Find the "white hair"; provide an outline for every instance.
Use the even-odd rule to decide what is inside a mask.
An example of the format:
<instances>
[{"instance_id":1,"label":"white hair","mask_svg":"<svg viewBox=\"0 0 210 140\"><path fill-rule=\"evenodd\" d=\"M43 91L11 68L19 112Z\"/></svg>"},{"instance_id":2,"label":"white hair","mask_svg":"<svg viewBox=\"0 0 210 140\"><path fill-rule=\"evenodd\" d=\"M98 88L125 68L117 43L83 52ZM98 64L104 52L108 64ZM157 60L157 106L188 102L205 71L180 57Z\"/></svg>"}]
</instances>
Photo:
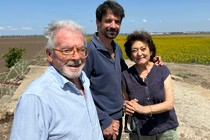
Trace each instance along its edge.
<instances>
[{"instance_id":1,"label":"white hair","mask_svg":"<svg viewBox=\"0 0 210 140\"><path fill-rule=\"evenodd\" d=\"M55 48L55 37L54 39L57 30L64 29L69 29L75 32L79 32L83 34L84 38L85 38L85 33L82 26L75 22L76 21L68 20L61 20L57 21L54 21L48 24L49 25L45 28L44 35L46 38L46 47L47 49L51 49ZM86 40L85 39L85 44L86 44Z\"/></svg>"}]
</instances>

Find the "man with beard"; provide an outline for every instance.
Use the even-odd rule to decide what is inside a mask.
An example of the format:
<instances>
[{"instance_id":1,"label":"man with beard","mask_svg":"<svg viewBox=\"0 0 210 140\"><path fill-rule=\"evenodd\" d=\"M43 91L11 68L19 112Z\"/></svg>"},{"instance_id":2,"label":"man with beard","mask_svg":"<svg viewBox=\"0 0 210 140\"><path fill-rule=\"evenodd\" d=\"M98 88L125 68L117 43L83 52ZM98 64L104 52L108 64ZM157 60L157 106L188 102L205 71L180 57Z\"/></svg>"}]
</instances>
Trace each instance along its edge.
<instances>
[{"instance_id":1,"label":"man with beard","mask_svg":"<svg viewBox=\"0 0 210 140\"><path fill-rule=\"evenodd\" d=\"M86 58L88 54L88 50L86 47L86 41L84 32L82 27L73 21L65 20L51 22L46 29L45 33L46 41L46 53L49 64L47 69L43 75L31 83L30 85L20 98L15 112L11 136L11 140L45 140L52 139L85 140L103 140L103 138L96 110L89 87L90 83L84 72L82 70L85 64Z\"/></svg>"},{"instance_id":2,"label":"man with beard","mask_svg":"<svg viewBox=\"0 0 210 140\"><path fill-rule=\"evenodd\" d=\"M102 131L105 139L115 139L120 140L121 135L122 131L123 101L123 97L121 91L121 71L127 69L127 65L126 65L122 55L122 52L118 44L112 40L119 34L122 19L124 18L124 9L117 2L113 1L105 1L103 4L99 5L96 11L96 19L97 31L87 45L90 50L90 52L86 60L86 64L84 70L86 72L87 76L90 80L91 85L90 86L94 101L96 105L97 110Z\"/></svg>"}]
</instances>

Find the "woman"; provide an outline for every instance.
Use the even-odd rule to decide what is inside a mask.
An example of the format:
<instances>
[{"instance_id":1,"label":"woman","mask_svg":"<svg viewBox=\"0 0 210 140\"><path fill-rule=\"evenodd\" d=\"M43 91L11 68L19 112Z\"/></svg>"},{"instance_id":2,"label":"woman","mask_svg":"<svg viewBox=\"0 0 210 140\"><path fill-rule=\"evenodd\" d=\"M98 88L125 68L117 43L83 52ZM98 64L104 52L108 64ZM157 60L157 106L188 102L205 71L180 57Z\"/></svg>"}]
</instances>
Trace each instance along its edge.
<instances>
[{"instance_id":1,"label":"woman","mask_svg":"<svg viewBox=\"0 0 210 140\"><path fill-rule=\"evenodd\" d=\"M176 128L178 127L178 123L176 114L174 108L174 98L172 85L172 81L169 69L165 66L156 66L152 61L156 54L156 49L151 36L146 32L140 32L136 31L128 35L126 43L124 44L126 53L131 60L136 63L127 70L122 73L122 90L125 98L124 105L124 110L125 114L135 116L136 120L138 120L138 127L140 130L141 135L141 139L146 140L163 140L161 139L173 140L178 139ZM137 140L138 138L136 134L130 134L130 140Z\"/></svg>"}]
</instances>

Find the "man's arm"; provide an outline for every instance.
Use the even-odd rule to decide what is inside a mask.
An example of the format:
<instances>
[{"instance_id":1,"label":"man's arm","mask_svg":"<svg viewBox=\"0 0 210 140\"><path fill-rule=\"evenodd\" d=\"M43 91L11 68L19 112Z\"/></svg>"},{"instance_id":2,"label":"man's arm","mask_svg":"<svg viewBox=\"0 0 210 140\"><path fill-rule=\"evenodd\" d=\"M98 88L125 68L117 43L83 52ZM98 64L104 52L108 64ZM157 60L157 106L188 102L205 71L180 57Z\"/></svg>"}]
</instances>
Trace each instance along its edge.
<instances>
[{"instance_id":1,"label":"man's arm","mask_svg":"<svg viewBox=\"0 0 210 140\"><path fill-rule=\"evenodd\" d=\"M47 139L48 136L47 131L44 124L44 117L43 117L45 113L43 114L44 111L42 110L43 108L40 101L38 97L34 95L22 95L18 103L15 111L12 129L11 136L10 140L22 140L27 139L34 140L43 139Z\"/></svg>"},{"instance_id":2,"label":"man's arm","mask_svg":"<svg viewBox=\"0 0 210 140\"><path fill-rule=\"evenodd\" d=\"M153 59L153 63L158 66L161 65L163 65L163 61L161 57L162 56L155 56Z\"/></svg>"}]
</instances>

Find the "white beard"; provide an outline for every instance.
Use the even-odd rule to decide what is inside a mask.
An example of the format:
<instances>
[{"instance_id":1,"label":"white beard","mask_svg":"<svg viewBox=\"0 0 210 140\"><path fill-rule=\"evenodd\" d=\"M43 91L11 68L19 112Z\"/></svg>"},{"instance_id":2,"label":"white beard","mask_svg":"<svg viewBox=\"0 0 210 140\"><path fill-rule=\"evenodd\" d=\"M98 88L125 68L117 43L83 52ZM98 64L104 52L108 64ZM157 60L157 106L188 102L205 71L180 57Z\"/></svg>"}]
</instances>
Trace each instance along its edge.
<instances>
[{"instance_id":1,"label":"white beard","mask_svg":"<svg viewBox=\"0 0 210 140\"><path fill-rule=\"evenodd\" d=\"M83 65L81 60L78 61L69 61L63 68L62 70L61 68L61 71L62 75L69 79L71 79L78 78L81 74L82 70L84 66L84 63ZM68 67L69 66L79 66L75 69L73 69L70 71Z\"/></svg>"}]
</instances>

